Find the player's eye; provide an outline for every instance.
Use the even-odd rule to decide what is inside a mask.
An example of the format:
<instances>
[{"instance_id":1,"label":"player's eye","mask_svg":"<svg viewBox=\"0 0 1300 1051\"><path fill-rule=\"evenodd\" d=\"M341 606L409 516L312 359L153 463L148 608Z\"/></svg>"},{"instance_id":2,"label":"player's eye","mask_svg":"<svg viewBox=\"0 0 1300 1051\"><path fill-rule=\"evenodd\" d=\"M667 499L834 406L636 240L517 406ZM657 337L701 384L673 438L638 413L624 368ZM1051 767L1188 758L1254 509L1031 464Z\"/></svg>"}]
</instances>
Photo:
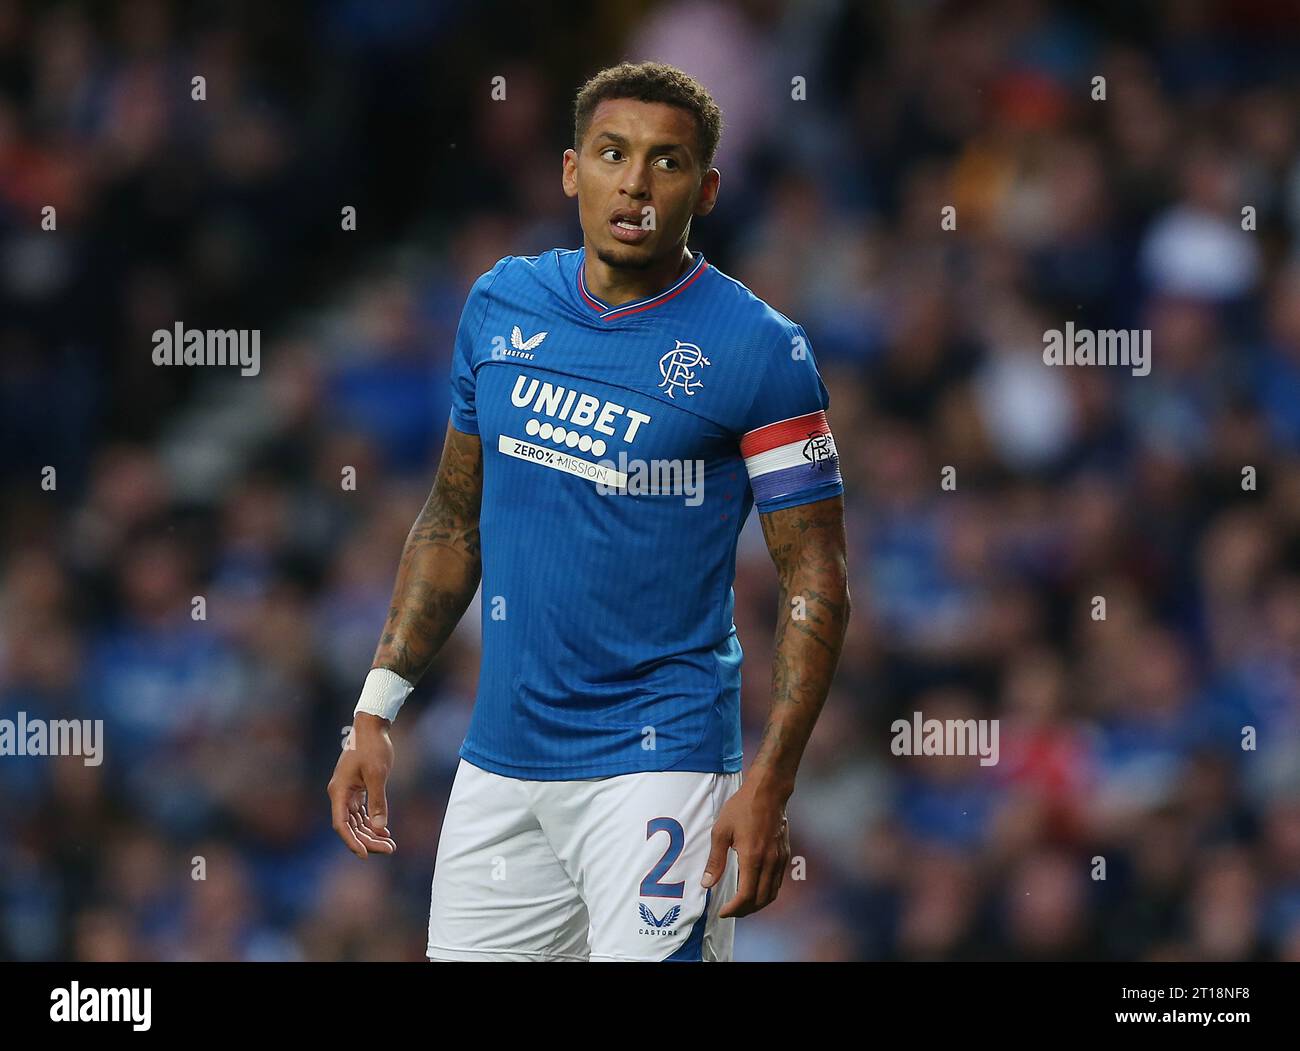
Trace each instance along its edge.
<instances>
[{"instance_id":1,"label":"player's eye","mask_svg":"<svg viewBox=\"0 0 1300 1051\"><path fill-rule=\"evenodd\" d=\"M667 156L656 158L655 165L662 165L662 170L670 171L674 171L678 170L680 166L675 158Z\"/></svg>"},{"instance_id":2,"label":"player's eye","mask_svg":"<svg viewBox=\"0 0 1300 1051\"><path fill-rule=\"evenodd\" d=\"M610 160L617 160L621 155L620 151L616 148L612 147L607 147L601 151L600 156L605 159ZM617 156L608 156L612 154Z\"/></svg>"}]
</instances>

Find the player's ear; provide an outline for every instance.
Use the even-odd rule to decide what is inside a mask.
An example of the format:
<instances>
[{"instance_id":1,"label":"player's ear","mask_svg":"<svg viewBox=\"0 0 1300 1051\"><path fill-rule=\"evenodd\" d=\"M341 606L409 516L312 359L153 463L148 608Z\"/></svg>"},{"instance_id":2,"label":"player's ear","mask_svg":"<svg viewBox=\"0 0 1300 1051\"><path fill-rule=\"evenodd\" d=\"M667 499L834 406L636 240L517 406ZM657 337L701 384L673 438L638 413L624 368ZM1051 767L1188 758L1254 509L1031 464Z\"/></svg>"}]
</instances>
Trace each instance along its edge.
<instances>
[{"instance_id":1,"label":"player's ear","mask_svg":"<svg viewBox=\"0 0 1300 1051\"><path fill-rule=\"evenodd\" d=\"M565 195L571 198L577 196L577 152L572 148L564 150L563 159L562 184Z\"/></svg>"},{"instance_id":2,"label":"player's ear","mask_svg":"<svg viewBox=\"0 0 1300 1051\"><path fill-rule=\"evenodd\" d=\"M716 168L710 168L703 176L697 198L697 203L693 211L694 216L707 216L715 207L720 181L720 171Z\"/></svg>"}]
</instances>

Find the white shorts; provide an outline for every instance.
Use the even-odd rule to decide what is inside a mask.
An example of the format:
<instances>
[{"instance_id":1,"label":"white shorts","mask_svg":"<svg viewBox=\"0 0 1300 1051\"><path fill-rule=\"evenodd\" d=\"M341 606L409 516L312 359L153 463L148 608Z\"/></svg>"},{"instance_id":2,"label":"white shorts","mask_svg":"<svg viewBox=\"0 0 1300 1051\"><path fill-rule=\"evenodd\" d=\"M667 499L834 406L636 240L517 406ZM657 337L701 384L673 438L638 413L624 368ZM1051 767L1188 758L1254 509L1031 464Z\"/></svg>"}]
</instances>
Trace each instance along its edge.
<instances>
[{"instance_id":1,"label":"white shorts","mask_svg":"<svg viewBox=\"0 0 1300 1051\"><path fill-rule=\"evenodd\" d=\"M427 955L430 960L607 961L730 961L736 920L716 915L737 890L737 858L730 850L721 880L707 891L700 884L710 851L713 825L724 802L740 787L741 773L644 772L575 781L537 781L500 776L461 760L455 777L438 846L432 889Z\"/></svg>"}]
</instances>

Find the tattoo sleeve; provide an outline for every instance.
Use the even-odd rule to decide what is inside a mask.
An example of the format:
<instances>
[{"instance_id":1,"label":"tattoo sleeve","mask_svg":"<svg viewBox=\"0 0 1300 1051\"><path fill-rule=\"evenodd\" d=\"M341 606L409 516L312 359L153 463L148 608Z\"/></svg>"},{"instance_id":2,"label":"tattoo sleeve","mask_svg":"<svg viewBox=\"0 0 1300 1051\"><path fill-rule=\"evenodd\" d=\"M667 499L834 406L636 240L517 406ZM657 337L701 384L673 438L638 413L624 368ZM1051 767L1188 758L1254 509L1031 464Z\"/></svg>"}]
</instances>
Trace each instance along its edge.
<instances>
[{"instance_id":1,"label":"tattoo sleeve","mask_svg":"<svg viewBox=\"0 0 1300 1051\"><path fill-rule=\"evenodd\" d=\"M780 579L780 595L773 661L771 710L749 774L787 797L793 790L797 768L827 695L841 651L850 612L847 578L843 496L760 515L764 536Z\"/></svg>"},{"instance_id":2,"label":"tattoo sleeve","mask_svg":"<svg viewBox=\"0 0 1300 1051\"><path fill-rule=\"evenodd\" d=\"M481 576L479 521L482 491L482 451L480 437L459 432L449 425L434 486L404 545L388 615L371 668L387 668L413 683L419 680L464 613L474 595Z\"/></svg>"}]
</instances>

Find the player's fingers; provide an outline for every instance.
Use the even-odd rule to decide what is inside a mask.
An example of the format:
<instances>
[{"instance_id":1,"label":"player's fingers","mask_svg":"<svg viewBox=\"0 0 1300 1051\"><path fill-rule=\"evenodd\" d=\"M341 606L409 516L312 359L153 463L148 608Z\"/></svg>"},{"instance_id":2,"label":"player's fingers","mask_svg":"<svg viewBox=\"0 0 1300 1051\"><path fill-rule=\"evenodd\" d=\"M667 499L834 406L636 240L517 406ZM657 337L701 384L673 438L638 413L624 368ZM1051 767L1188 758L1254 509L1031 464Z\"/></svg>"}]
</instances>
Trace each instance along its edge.
<instances>
[{"instance_id":1,"label":"player's fingers","mask_svg":"<svg viewBox=\"0 0 1300 1051\"><path fill-rule=\"evenodd\" d=\"M764 870L756 896L755 911L761 910L775 900L779 891L788 859L786 824L783 818L778 834L768 847L764 854Z\"/></svg>"},{"instance_id":2,"label":"player's fingers","mask_svg":"<svg viewBox=\"0 0 1300 1051\"><path fill-rule=\"evenodd\" d=\"M387 854L395 853L396 845L392 838L376 836L366 825L362 814L351 815L351 825L354 835L362 842L369 852Z\"/></svg>"},{"instance_id":3,"label":"player's fingers","mask_svg":"<svg viewBox=\"0 0 1300 1051\"><path fill-rule=\"evenodd\" d=\"M737 892L730 901L724 904L719 913L720 917L725 918L744 915L751 911L759 876L759 870L761 863L761 855L756 852L743 853L738 851L739 875Z\"/></svg>"},{"instance_id":4,"label":"player's fingers","mask_svg":"<svg viewBox=\"0 0 1300 1051\"><path fill-rule=\"evenodd\" d=\"M788 823L783 816L776 840L776 858L773 870L773 883L770 890L770 897L759 907L764 907L776 899L779 894L790 858Z\"/></svg>"},{"instance_id":5,"label":"player's fingers","mask_svg":"<svg viewBox=\"0 0 1300 1051\"><path fill-rule=\"evenodd\" d=\"M771 880L767 895L762 901L758 908L763 908L775 901L779 894L789 862L789 847L783 835L778 841L774 850L771 868Z\"/></svg>"},{"instance_id":6,"label":"player's fingers","mask_svg":"<svg viewBox=\"0 0 1300 1051\"><path fill-rule=\"evenodd\" d=\"M395 840L391 833L385 829L382 832L376 828L369 815L363 804L363 806L360 816L361 824L371 835L390 842L396 847Z\"/></svg>"},{"instance_id":7,"label":"player's fingers","mask_svg":"<svg viewBox=\"0 0 1300 1051\"><path fill-rule=\"evenodd\" d=\"M367 845L372 849L391 854L396 851L396 844L391 834L378 832L373 826L365 804L362 804L357 819L357 825L358 833L365 833ZM372 842L377 845L372 846Z\"/></svg>"},{"instance_id":8,"label":"player's fingers","mask_svg":"<svg viewBox=\"0 0 1300 1051\"><path fill-rule=\"evenodd\" d=\"M729 828L718 821L713 827L711 839L711 848L701 883L704 888L708 888L714 885L721 877L726 865L728 852L731 842L731 834Z\"/></svg>"},{"instance_id":9,"label":"player's fingers","mask_svg":"<svg viewBox=\"0 0 1300 1051\"><path fill-rule=\"evenodd\" d=\"M387 835L388 808L386 798L386 783L387 771L377 767L363 769L366 791L366 803L369 815L368 825L373 832L382 837Z\"/></svg>"},{"instance_id":10,"label":"player's fingers","mask_svg":"<svg viewBox=\"0 0 1300 1051\"><path fill-rule=\"evenodd\" d=\"M779 854L771 849L763 854L754 896L754 902L752 911L757 911L768 905L775 896L775 890L778 874Z\"/></svg>"},{"instance_id":11,"label":"player's fingers","mask_svg":"<svg viewBox=\"0 0 1300 1051\"><path fill-rule=\"evenodd\" d=\"M788 849L783 849L781 854L776 872L776 879L775 886L772 893L772 900L775 900L779 893L783 884L785 874L789 866L790 856Z\"/></svg>"},{"instance_id":12,"label":"player's fingers","mask_svg":"<svg viewBox=\"0 0 1300 1051\"><path fill-rule=\"evenodd\" d=\"M367 856L366 848L356 836L349 821L348 797L350 793L346 788L331 781L327 791L331 802L332 826L351 852L362 858Z\"/></svg>"},{"instance_id":13,"label":"player's fingers","mask_svg":"<svg viewBox=\"0 0 1300 1051\"><path fill-rule=\"evenodd\" d=\"M776 890L772 896L775 900L777 894L781 893L781 886L785 881L785 874L790 867L790 825L786 818L781 818L781 867L776 874Z\"/></svg>"}]
</instances>

